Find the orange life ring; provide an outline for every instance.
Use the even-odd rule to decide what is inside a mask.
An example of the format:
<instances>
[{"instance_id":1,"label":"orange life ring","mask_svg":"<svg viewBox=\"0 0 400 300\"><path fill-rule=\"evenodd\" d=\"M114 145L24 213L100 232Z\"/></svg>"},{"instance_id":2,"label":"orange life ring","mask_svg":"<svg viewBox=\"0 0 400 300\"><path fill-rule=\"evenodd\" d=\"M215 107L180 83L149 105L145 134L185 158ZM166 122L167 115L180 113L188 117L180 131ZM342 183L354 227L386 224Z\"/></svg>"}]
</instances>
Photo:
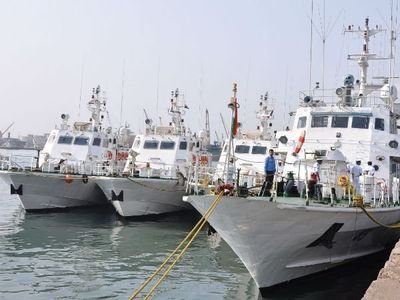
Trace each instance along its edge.
<instances>
[{"instance_id":1,"label":"orange life ring","mask_svg":"<svg viewBox=\"0 0 400 300\"><path fill-rule=\"evenodd\" d=\"M339 186L343 187L347 187L349 183L349 177L345 175L340 175L342 176L339 176L338 182Z\"/></svg>"},{"instance_id":2,"label":"orange life ring","mask_svg":"<svg viewBox=\"0 0 400 300\"><path fill-rule=\"evenodd\" d=\"M117 152L117 160L122 160L123 158L123 153L121 152Z\"/></svg>"},{"instance_id":3,"label":"orange life ring","mask_svg":"<svg viewBox=\"0 0 400 300\"><path fill-rule=\"evenodd\" d=\"M303 129L299 137L296 145L293 151L293 154L298 154L300 151L305 140L306 131L304 130Z\"/></svg>"},{"instance_id":4,"label":"orange life ring","mask_svg":"<svg viewBox=\"0 0 400 300\"><path fill-rule=\"evenodd\" d=\"M70 184L71 183L73 182L73 178L72 175L67 174L66 176L65 174L65 179L64 179L66 183Z\"/></svg>"}]
</instances>

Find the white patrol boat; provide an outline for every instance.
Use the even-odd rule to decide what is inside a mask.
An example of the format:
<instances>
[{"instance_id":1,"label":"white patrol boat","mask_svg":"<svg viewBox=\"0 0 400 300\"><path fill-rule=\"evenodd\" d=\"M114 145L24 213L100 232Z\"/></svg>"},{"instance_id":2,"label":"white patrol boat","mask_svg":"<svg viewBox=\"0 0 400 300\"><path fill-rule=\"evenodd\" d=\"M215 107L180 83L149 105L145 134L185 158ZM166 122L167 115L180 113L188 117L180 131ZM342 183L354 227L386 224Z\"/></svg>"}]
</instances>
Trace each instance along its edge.
<instances>
[{"instance_id":1,"label":"white patrol boat","mask_svg":"<svg viewBox=\"0 0 400 300\"><path fill-rule=\"evenodd\" d=\"M382 84L367 84L368 61L377 57L369 53L369 38L380 31L378 27L370 28L367 18L364 29L354 30L351 26L348 31L360 33L364 41L362 54L350 55L350 59L356 58L361 69L361 79L355 82L352 76L347 76L343 87L336 90L335 103L329 103L326 97L308 94L296 112L293 129L277 135L280 141L279 149L288 152L283 172L286 178L283 190L280 194L277 188L283 177L275 175L275 183L272 188L270 197L261 197L244 185L245 179L234 171L231 184L202 186L201 194L188 196L184 198L202 214L209 217L209 222L240 258L261 290L298 278L316 273L382 250L389 244L399 239L400 234L399 177L400 158L398 147L399 136L397 125L398 116L395 87L391 84L392 78L386 77ZM349 163L357 159L363 162L372 161L376 171L374 176L366 175L358 181L354 173L349 173ZM320 178L316 183L310 175L317 172ZM314 165L317 157L322 161L316 171ZM216 191L219 195L212 195L207 191ZM361 188L356 187L359 181Z\"/></svg>"},{"instance_id":2,"label":"white patrol boat","mask_svg":"<svg viewBox=\"0 0 400 300\"><path fill-rule=\"evenodd\" d=\"M268 92L261 96L259 102L259 108L256 114L256 118L260 121L256 131L243 131L238 120L238 111L240 106L237 100L237 84L235 83L233 87L233 95L229 106L233 111L233 133L234 139L228 139L224 142L221 153L214 176L214 181L219 179L225 182L231 181L235 170L240 170L240 174L246 177L245 181L248 187L259 187L263 182L264 166L266 157L270 148L276 150L274 154L277 164L277 168L282 163L286 156L285 151L281 151L277 149L279 142L275 137L273 130L273 111ZM228 164L228 156L232 163ZM229 165L229 171L227 168Z\"/></svg>"},{"instance_id":3,"label":"white patrol boat","mask_svg":"<svg viewBox=\"0 0 400 300\"><path fill-rule=\"evenodd\" d=\"M188 129L184 126L182 117L188 107L185 105L183 97L177 89L172 95L169 112L173 121L167 126L153 126L152 120L148 118L146 111L146 134L137 135L129 152L130 155L125 167L126 177L98 178L97 183L103 191L107 198L111 200L118 214L124 217L130 217L161 214L174 212L191 208L187 203L182 202L182 197L185 192L185 180L188 175L188 171L192 163L207 165L211 164L211 157L207 152L202 153L203 142L201 138L194 137Z\"/></svg>"},{"instance_id":4,"label":"white patrol boat","mask_svg":"<svg viewBox=\"0 0 400 300\"><path fill-rule=\"evenodd\" d=\"M99 85L94 91L87 107L92 114L89 122L75 122L71 127L68 123L69 117L66 113L61 115L62 122L60 127L52 130L44 147L40 154L37 165L32 167L28 170L21 170L16 168L0 173L0 177L10 184L11 194L17 194L26 211L57 209L102 204L107 204L107 200L93 179L92 175L114 175L122 170L128 156L127 148L123 148L120 144L120 133L126 133L129 129L125 128L116 134L112 134L111 127L105 127L104 118L107 113L106 106L106 99L101 94Z\"/></svg>"}]
</instances>

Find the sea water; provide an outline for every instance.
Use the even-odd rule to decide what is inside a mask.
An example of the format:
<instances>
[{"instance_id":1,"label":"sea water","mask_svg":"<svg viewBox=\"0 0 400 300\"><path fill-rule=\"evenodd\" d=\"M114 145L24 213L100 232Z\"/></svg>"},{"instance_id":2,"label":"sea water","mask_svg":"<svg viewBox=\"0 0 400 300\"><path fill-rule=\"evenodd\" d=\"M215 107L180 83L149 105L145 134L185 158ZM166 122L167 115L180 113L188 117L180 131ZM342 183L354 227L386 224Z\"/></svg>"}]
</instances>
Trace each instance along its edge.
<instances>
[{"instance_id":1,"label":"sea water","mask_svg":"<svg viewBox=\"0 0 400 300\"><path fill-rule=\"evenodd\" d=\"M52 213L25 213L17 197L9 194L9 188L4 182L0 182L0 299L128 299L139 286L157 268L193 227L199 217L195 212L173 215L150 219L126 220L119 218L111 208L91 208ZM386 260L388 253L367 258L329 272L286 285L272 291L262 298L254 282L244 266L227 244L216 235L210 237L204 229L194 241L180 261L153 294L153 299L241 299L245 300L276 299L360 299Z\"/></svg>"}]
</instances>

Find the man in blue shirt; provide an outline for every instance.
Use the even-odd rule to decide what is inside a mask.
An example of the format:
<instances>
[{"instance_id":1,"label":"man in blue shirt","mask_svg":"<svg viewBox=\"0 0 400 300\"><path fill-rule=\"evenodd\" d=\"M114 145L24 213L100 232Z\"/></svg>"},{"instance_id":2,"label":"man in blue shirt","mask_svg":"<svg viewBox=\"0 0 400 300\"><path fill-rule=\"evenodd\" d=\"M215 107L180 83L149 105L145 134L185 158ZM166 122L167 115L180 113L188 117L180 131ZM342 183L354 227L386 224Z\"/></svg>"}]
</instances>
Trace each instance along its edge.
<instances>
[{"instance_id":1,"label":"man in blue shirt","mask_svg":"<svg viewBox=\"0 0 400 300\"><path fill-rule=\"evenodd\" d=\"M269 149L269 155L265 160L264 170L265 172L267 186L266 187L267 190L270 190L272 186L273 182L274 175L276 171L276 162L274 156L274 151L273 149Z\"/></svg>"}]
</instances>

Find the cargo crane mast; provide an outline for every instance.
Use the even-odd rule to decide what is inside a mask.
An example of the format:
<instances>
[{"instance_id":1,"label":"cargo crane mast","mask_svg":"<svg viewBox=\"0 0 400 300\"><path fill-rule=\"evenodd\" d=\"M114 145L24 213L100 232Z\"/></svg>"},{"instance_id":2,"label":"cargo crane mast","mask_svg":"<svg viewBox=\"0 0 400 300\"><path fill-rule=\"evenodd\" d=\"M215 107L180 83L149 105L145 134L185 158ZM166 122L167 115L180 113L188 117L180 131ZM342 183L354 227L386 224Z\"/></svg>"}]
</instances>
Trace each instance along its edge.
<instances>
[{"instance_id":1,"label":"cargo crane mast","mask_svg":"<svg viewBox=\"0 0 400 300\"><path fill-rule=\"evenodd\" d=\"M151 134L153 131L153 125L152 127L153 122L152 120L149 116L146 110L144 108L143 110L145 115L146 133L147 134Z\"/></svg>"},{"instance_id":2,"label":"cargo crane mast","mask_svg":"<svg viewBox=\"0 0 400 300\"><path fill-rule=\"evenodd\" d=\"M225 132L226 136L230 136L229 135L225 122L223 117L221 113L220 112L220 116Z\"/></svg>"},{"instance_id":3,"label":"cargo crane mast","mask_svg":"<svg viewBox=\"0 0 400 300\"><path fill-rule=\"evenodd\" d=\"M12 122L4 131L0 131L0 138L4 136L3 135L14 125L14 122Z\"/></svg>"}]
</instances>

